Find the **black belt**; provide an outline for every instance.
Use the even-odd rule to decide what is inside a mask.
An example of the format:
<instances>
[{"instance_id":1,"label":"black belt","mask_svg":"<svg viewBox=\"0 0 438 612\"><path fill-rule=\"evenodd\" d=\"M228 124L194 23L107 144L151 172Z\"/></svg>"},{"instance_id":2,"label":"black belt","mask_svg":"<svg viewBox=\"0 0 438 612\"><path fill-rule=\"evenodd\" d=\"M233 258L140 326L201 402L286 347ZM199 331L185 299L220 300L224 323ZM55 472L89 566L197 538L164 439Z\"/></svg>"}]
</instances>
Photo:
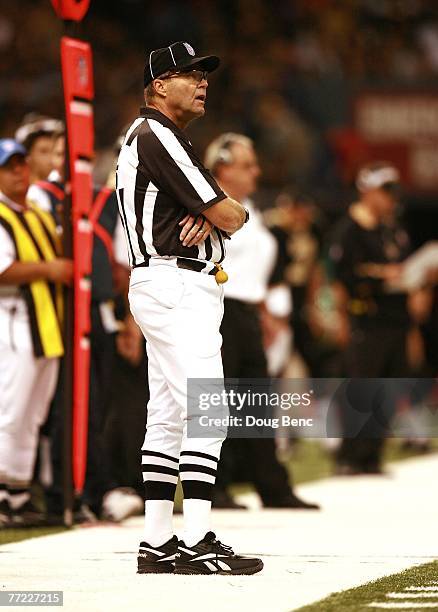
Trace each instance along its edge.
<instances>
[{"instance_id":1,"label":"black belt","mask_svg":"<svg viewBox=\"0 0 438 612\"><path fill-rule=\"evenodd\" d=\"M257 303L244 302L244 301L232 298L226 297L224 299L225 306L228 306L232 308L236 308L242 311L253 314L259 312L259 304Z\"/></svg>"},{"instance_id":2,"label":"black belt","mask_svg":"<svg viewBox=\"0 0 438 612\"><path fill-rule=\"evenodd\" d=\"M182 258L177 257L177 267L183 269L199 272L203 272L206 267L206 263L197 260L193 260ZM133 268L146 267L150 267L150 257L143 262L135 265L134 264ZM215 267L206 274L210 275L215 275L217 271Z\"/></svg>"}]
</instances>

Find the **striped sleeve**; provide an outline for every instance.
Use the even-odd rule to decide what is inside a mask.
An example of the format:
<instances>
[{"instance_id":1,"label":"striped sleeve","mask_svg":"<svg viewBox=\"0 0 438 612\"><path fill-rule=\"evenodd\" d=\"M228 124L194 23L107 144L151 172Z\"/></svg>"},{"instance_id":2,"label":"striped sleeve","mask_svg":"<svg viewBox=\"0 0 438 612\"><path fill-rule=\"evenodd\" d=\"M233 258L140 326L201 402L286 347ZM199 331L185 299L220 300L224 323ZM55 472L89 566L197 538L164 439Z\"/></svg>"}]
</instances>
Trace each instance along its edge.
<instances>
[{"instance_id":1,"label":"striped sleeve","mask_svg":"<svg viewBox=\"0 0 438 612\"><path fill-rule=\"evenodd\" d=\"M153 119L147 119L150 133L139 139L138 148L140 158L155 179L153 182L170 196L177 201L193 215L200 214L216 203L227 197L220 188L208 170L187 150L170 129Z\"/></svg>"}]
</instances>

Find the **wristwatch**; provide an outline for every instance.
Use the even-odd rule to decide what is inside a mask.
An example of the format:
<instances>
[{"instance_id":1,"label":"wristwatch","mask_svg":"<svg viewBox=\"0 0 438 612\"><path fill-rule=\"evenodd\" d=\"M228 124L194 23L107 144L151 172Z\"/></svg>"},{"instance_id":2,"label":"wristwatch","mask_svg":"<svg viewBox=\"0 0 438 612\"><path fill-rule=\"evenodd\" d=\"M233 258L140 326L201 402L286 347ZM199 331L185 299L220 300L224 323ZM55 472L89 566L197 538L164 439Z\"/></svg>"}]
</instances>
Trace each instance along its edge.
<instances>
[{"instance_id":1,"label":"wristwatch","mask_svg":"<svg viewBox=\"0 0 438 612\"><path fill-rule=\"evenodd\" d=\"M249 219L249 210L245 207L243 207L245 211L245 218L244 223L247 223Z\"/></svg>"}]
</instances>

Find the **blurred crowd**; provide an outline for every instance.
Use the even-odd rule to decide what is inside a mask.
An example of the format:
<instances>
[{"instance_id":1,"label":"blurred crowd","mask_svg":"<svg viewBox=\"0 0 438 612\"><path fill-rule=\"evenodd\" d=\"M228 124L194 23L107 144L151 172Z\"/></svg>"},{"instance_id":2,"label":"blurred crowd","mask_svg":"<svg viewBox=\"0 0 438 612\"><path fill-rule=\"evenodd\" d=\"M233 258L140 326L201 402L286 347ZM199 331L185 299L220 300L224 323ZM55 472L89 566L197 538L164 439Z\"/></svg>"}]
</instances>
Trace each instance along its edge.
<instances>
[{"instance_id":1,"label":"blurred crowd","mask_svg":"<svg viewBox=\"0 0 438 612\"><path fill-rule=\"evenodd\" d=\"M85 490L75 506L75 520L120 520L143 509L140 452L144 434L148 396L143 338L128 311L126 299L129 273L114 193L114 169L119 131L137 115L145 50L177 40L189 40L198 48L217 51L225 60L210 91L207 116L189 131L194 142L206 154L206 163L226 191L252 209L246 237L231 239L226 266L231 281L225 285L225 318L221 329L226 377L344 378L424 378L425 383L413 392L395 390L389 413L371 415L360 432L360 441L349 439L351 398L365 395L359 387L338 397L338 443L334 456L334 470L340 474L381 473L384 443L396 410L415 411L415 406L437 394L431 381L438 373L438 281L437 242L415 251L409 228L403 222L398 169L390 162L370 160L359 166L352 185L340 171L332 143L335 132L348 124L348 105L353 89L368 84L406 83L433 86L438 76L438 10L425 0L409 2L312 0L289 2L169 1L149 6L135 0L110 4L96 0L79 32L93 44L96 98L96 175L91 317L91 376L88 457ZM9 246L0 248L0 321L5 352L16 353L14 325L29 326L25 303L34 287L33 272L21 277L11 273L14 247L22 239L8 214L28 215L28 205L38 219L24 224L38 244L36 258L47 259L42 280L55 301L55 285L71 283L71 265L57 245L63 221L65 136L61 120L62 96L57 44L63 29L47 0L14 2L1 2L0 21L1 76L0 99L0 132L3 139L0 143L0 229ZM23 402L23 439L16 413L0 415L0 439L4 444L0 467L0 525L35 525L62 517L63 395L62 348L52 353L45 347L40 326L40 359L61 359L60 374L54 371L40 410L27 420L32 387ZM234 482L251 482L265 507L318 508L296 496L290 476L278 459L274 440L226 441L217 483L216 507L239 508L229 491ZM30 494L33 481L43 492L44 503L35 506ZM426 449L429 441L413 427L411 443ZM20 349L28 355L31 339L35 353L35 338L28 333ZM18 444L23 452L11 468L8 458ZM334 216L325 203L349 204ZM52 255L45 254L47 233Z\"/></svg>"},{"instance_id":2,"label":"blurred crowd","mask_svg":"<svg viewBox=\"0 0 438 612\"><path fill-rule=\"evenodd\" d=\"M90 11L82 24L73 31L92 43L96 85L96 132L98 149L110 146L117 134L136 112L141 101L137 75L141 74L146 51L179 40L186 40L201 50L215 52L224 59L209 93L209 112L203 122L190 128L194 143L203 150L215 136L230 129L247 134L255 140L264 169L261 185L279 190L288 182L312 189L336 204L345 179L339 166L336 145L338 132L350 124L351 97L360 88L387 86L437 87L438 81L438 8L426 0L403 2L372 0L304 0L284 1L248 0L230 1L168 0L157 3L145 3L141 0L124 0L110 5L103 0L93 0ZM57 20L49 0L22 0L19 4L2 1L0 15L1 82L0 93L0 133L9 135L25 113L37 108L48 115L56 115L62 103L58 53L59 36L64 32L62 21Z\"/></svg>"}]
</instances>

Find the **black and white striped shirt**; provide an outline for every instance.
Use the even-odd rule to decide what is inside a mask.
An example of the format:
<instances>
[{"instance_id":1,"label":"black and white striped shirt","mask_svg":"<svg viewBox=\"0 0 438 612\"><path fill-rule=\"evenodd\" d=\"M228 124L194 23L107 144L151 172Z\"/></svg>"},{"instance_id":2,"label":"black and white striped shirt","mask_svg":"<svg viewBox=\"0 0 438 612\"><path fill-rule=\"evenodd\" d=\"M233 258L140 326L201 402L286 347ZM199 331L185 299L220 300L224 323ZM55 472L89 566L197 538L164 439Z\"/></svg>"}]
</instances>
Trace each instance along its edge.
<instances>
[{"instance_id":1,"label":"black and white striped shirt","mask_svg":"<svg viewBox=\"0 0 438 612\"><path fill-rule=\"evenodd\" d=\"M215 266L211 262L221 262L225 256L224 239L219 230L214 229L209 237L200 246L184 247L179 238L181 227L177 224L189 213L196 216L226 197L208 170L204 167L184 133L169 119L155 108L141 108L141 116L135 120L128 130L118 158L116 186L120 213L126 236L131 267L148 265L150 258L162 258L184 264L184 259L195 260L189 263L200 271L211 272Z\"/></svg>"}]
</instances>

